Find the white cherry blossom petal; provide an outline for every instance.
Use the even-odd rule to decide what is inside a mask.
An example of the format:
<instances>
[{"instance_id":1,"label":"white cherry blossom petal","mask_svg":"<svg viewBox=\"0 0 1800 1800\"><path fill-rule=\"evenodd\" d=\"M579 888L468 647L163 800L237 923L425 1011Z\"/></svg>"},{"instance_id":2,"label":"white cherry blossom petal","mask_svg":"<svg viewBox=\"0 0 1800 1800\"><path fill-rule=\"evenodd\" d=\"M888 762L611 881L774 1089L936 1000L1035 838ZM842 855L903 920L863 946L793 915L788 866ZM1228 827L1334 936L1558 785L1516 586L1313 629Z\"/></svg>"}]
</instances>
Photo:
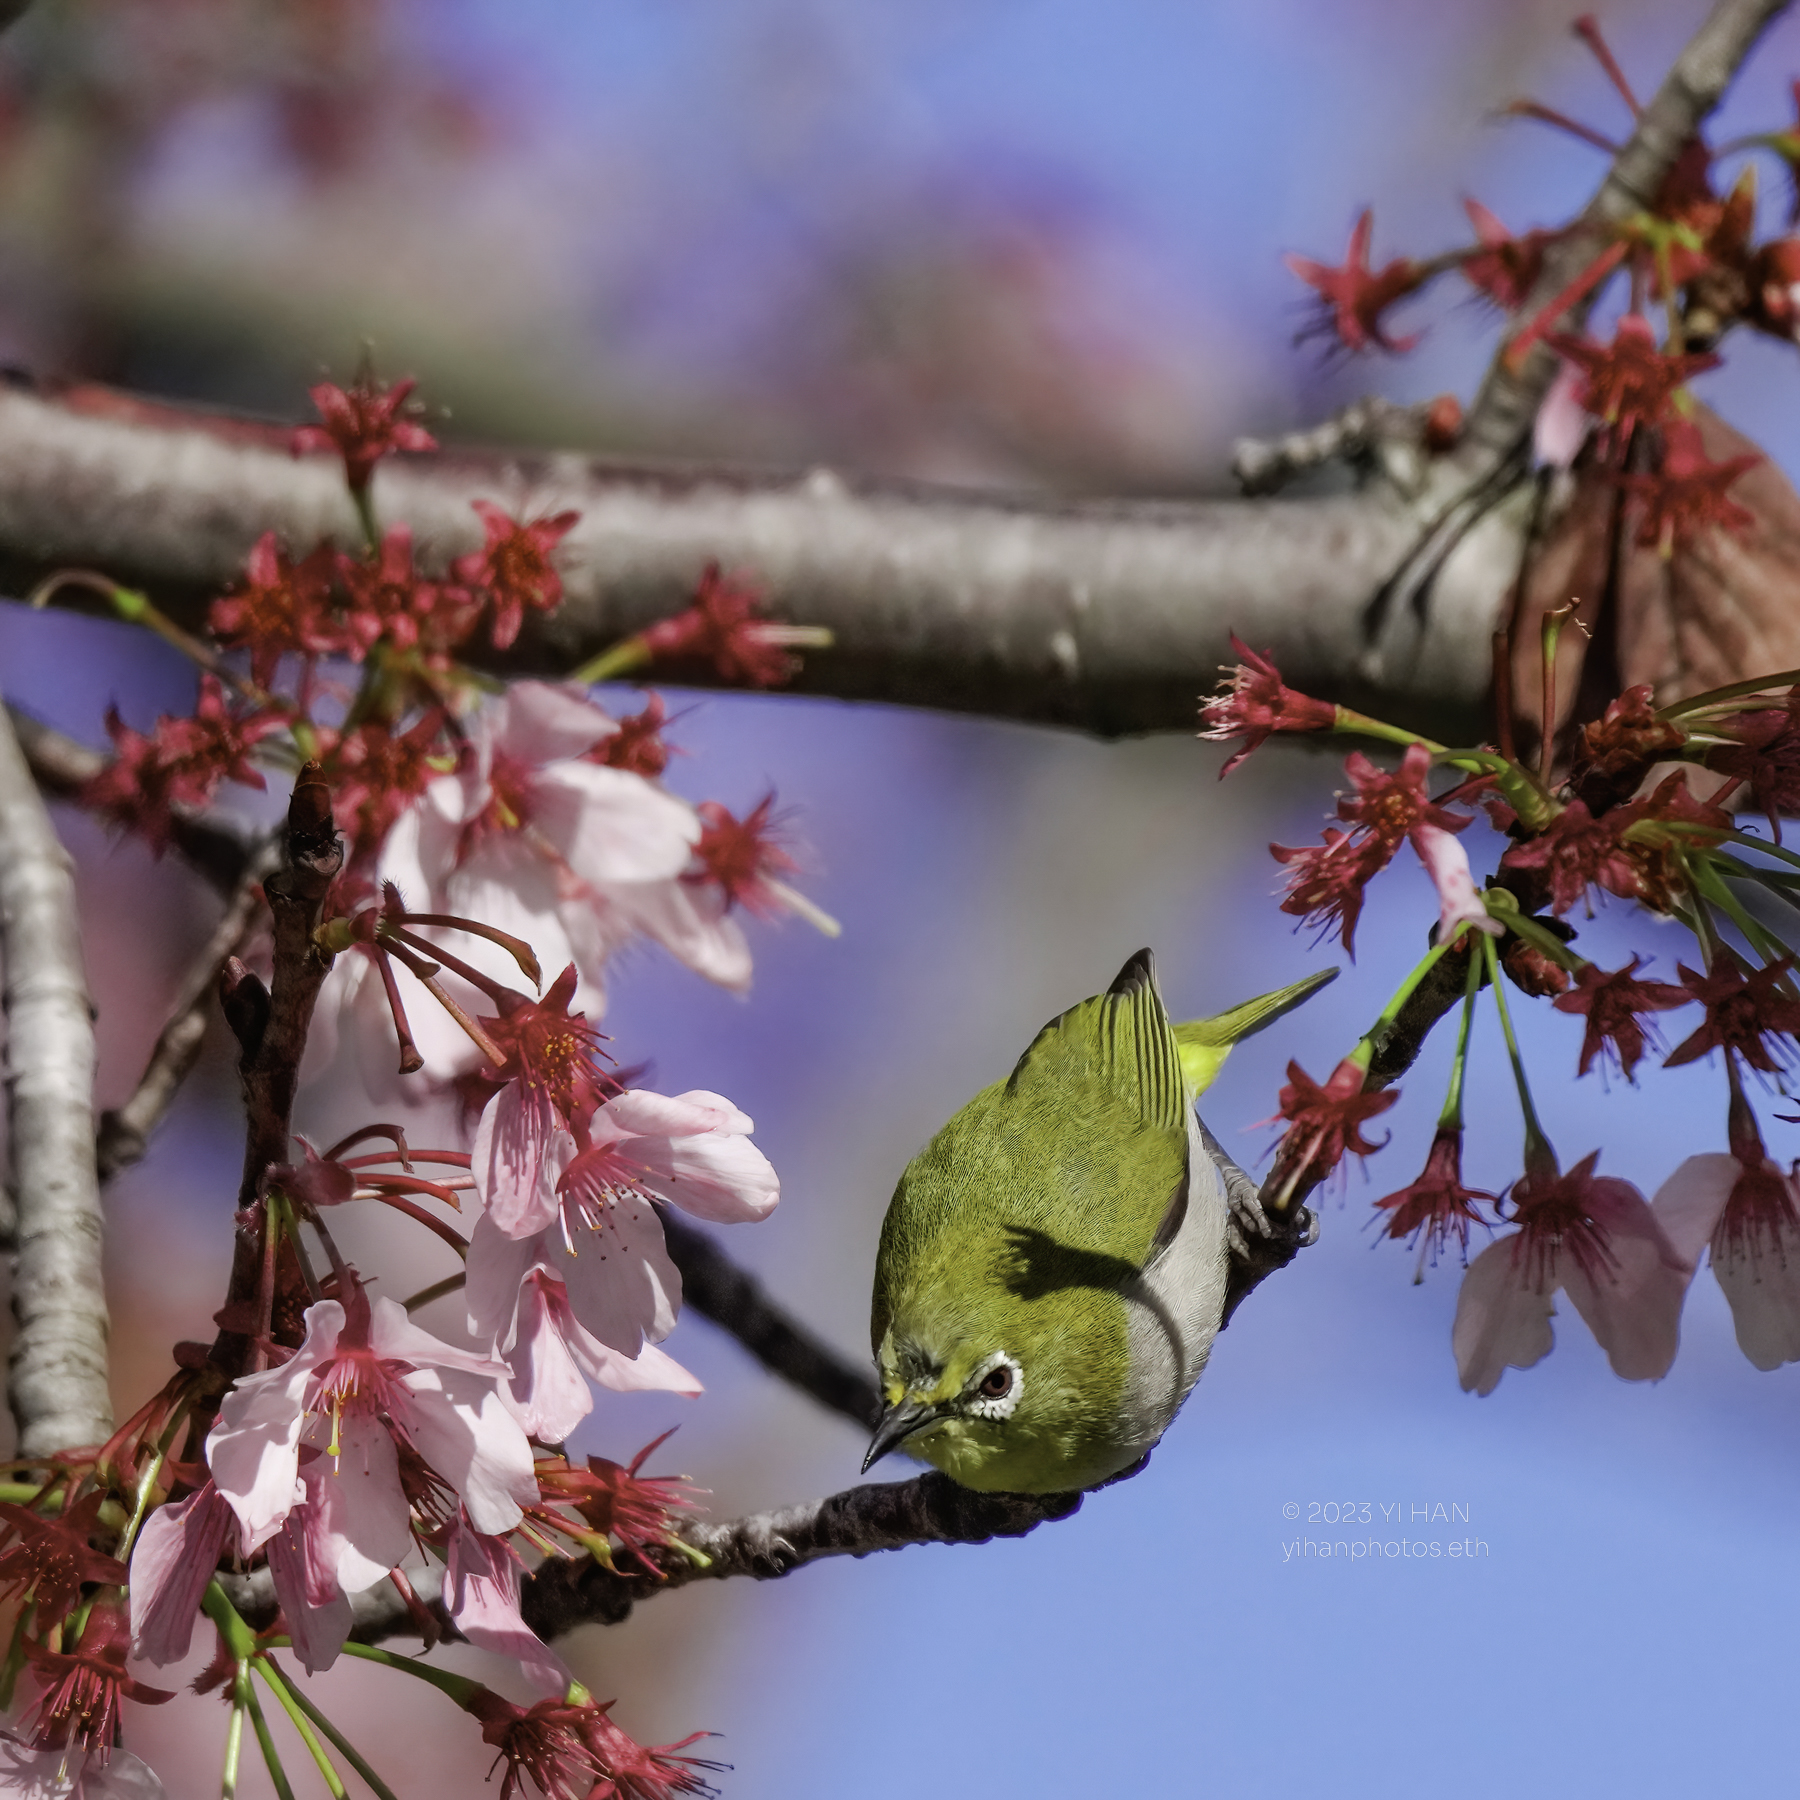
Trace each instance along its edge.
<instances>
[{"instance_id":1,"label":"white cherry blossom petal","mask_svg":"<svg viewBox=\"0 0 1800 1800\"><path fill-rule=\"evenodd\" d=\"M1547 1283L1541 1291L1531 1282L1525 1259L1513 1256L1520 1237L1516 1232L1489 1245L1468 1266L1459 1293L1452 1338L1462 1388L1485 1396L1493 1391L1507 1367L1529 1368L1553 1349L1553 1284Z\"/></svg>"}]
</instances>

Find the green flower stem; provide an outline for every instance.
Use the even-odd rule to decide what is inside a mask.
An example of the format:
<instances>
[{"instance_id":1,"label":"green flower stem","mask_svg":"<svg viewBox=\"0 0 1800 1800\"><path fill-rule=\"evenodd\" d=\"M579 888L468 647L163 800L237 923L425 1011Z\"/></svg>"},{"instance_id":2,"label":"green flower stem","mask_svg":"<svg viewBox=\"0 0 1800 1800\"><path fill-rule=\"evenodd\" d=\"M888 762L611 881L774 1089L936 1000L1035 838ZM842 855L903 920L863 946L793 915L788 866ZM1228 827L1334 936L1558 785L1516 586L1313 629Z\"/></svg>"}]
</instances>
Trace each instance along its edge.
<instances>
[{"instance_id":1,"label":"green flower stem","mask_svg":"<svg viewBox=\"0 0 1800 1800\"><path fill-rule=\"evenodd\" d=\"M1419 745L1425 748L1435 757L1451 754L1447 747L1421 735L1368 716L1349 708L1337 706L1333 731L1356 734L1406 746Z\"/></svg>"},{"instance_id":2,"label":"green flower stem","mask_svg":"<svg viewBox=\"0 0 1800 1800\"><path fill-rule=\"evenodd\" d=\"M259 1667L285 1695L284 1704L289 1702L310 1720L345 1758L378 1800L398 1800L393 1792L338 1729L270 1657L259 1658Z\"/></svg>"},{"instance_id":3,"label":"green flower stem","mask_svg":"<svg viewBox=\"0 0 1800 1800\"><path fill-rule=\"evenodd\" d=\"M1703 826L1689 826L1686 830L1707 834L1712 841L1729 843L1761 853L1800 869L1800 856L1781 846L1741 831L1719 833ZM1670 823L1664 828L1679 831L1683 827L1678 823Z\"/></svg>"},{"instance_id":4,"label":"green flower stem","mask_svg":"<svg viewBox=\"0 0 1800 1800\"><path fill-rule=\"evenodd\" d=\"M221 1787L222 1800L235 1800L241 1754L244 1715L244 1707L234 1698L227 1736Z\"/></svg>"},{"instance_id":5,"label":"green flower stem","mask_svg":"<svg viewBox=\"0 0 1800 1800\"><path fill-rule=\"evenodd\" d=\"M1395 990L1375 1022L1358 1042L1346 1060L1355 1062L1366 1071L1380 1040L1394 1023L1403 1007L1430 971L1454 945L1451 940L1432 947Z\"/></svg>"},{"instance_id":6,"label":"green flower stem","mask_svg":"<svg viewBox=\"0 0 1800 1800\"><path fill-rule=\"evenodd\" d=\"M115 1554L119 1561L128 1562L133 1545L149 1509L149 1502L177 1433L191 1410L192 1396L179 1402L157 1444L155 1456L139 1483L133 1512L121 1536Z\"/></svg>"},{"instance_id":7,"label":"green flower stem","mask_svg":"<svg viewBox=\"0 0 1800 1800\"><path fill-rule=\"evenodd\" d=\"M351 486L350 492L367 548L371 555L379 555L382 538L378 520L373 505L370 485L366 482L360 486Z\"/></svg>"},{"instance_id":8,"label":"green flower stem","mask_svg":"<svg viewBox=\"0 0 1800 1800\"><path fill-rule=\"evenodd\" d=\"M1676 720L1739 698L1800 682L1800 669L1794 669L1705 691L1658 709L1655 716L1665 720Z\"/></svg>"},{"instance_id":9,"label":"green flower stem","mask_svg":"<svg viewBox=\"0 0 1800 1800\"><path fill-rule=\"evenodd\" d=\"M292 1786L286 1774L248 1672L248 1665L240 1663L236 1678L236 1691L241 1694L243 1706L248 1713L265 1763L276 1791L277 1800L296 1800Z\"/></svg>"},{"instance_id":10,"label":"green flower stem","mask_svg":"<svg viewBox=\"0 0 1800 1800\"><path fill-rule=\"evenodd\" d=\"M1789 904L1800 904L1796 899L1796 892L1800 890L1800 872L1791 872L1760 867L1728 852L1714 849L1710 858L1714 865L1737 878L1758 883Z\"/></svg>"},{"instance_id":11,"label":"green flower stem","mask_svg":"<svg viewBox=\"0 0 1800 1800\"><path fill-rule=\"evenodd\" d=\"M460 1289L465 1285L466 1272L458 1272L420 1290L402 1302L404 1310L410 1312Z\"/></svg>"},{"instance_id":12,"label":"green flower stem","mask_svg":"<svg viewBox=\"0 0 1800 1800\"><path fill-rule=\"evenodd\" d=\"M46 1491L42 1483L0 1482L0 1501L25 1506L41 1501L47 1505L60 1505L62 1494L61 1487Z\"/></svg>"},{"instance_id":13,"label":"green flower stem","mask_svg":"<svg viewBox=\"0 0 1800 1800\"><path fill-rule=\"evenodd\" d=\"M619 641L578 667L567 679L579 685L589 685L631 674L650 666L654 659L652 651L641 634L635 634Z\"/></svg>"},{"instance_id":14,"label":"green flower stem","mask_svg":"<svg viewBox=\"0 0 1800 1800\"><path fill-rule=\"evenodd\" d=\"M215 1580L208 1583L201 1600L201 1609L219 1630L230 1653L242 1663L255 1655L258 1649L256 1635L238 1613L220 1584Z\"/></svg>"},{"instance_id":15,"label":"green flower stem","mask_svg":"<svg viewBox=\"0 0 1800 1800\"><path fill-rule=\"evenodd\" d=\"M465 1710L484 1691L483 1684L445 1669L437 1668L417 1659L390 1652L380 1647L350 1641L343 1646L343 1654L362 1658L407 1673L436 1687Z\"/></svg>"},{"instance_id":16,"label":"green flower stem","mask_svg":"<svg viewBox=\"0 0 1800 1800\"><path fill-rule=\"evenodd\" d=\"M1776 960L1794 953L1780 937L1752 916L1709 861L1686 862L1686 871L1690 884L1709 901L1720 908L1738 928L1747 942L1766 960Z\"/></svg>"},{"instance_id":17,"label":"green flower stem","mask_svg":"<svg viewBox=\"0 0 1800 1800\"><path fill-rule=\"evenodd\" d=\"M1421 735L1340 706L1332 729L1337 732L1363 736L1408 747L1415 745L1425 748L1435 761L1476 773L1503 773L1515 767L1507 759L1495 753L1475 748L1446 746Z\"/></svg>"},{"instance_id":18,"label":"green flower stem","mask_svg":"<svg viewBox=\"0 0 1800 1800\"><path fill-rule=\"evenodd\" d=\"M1470 955L1461 1020L1451 1066L1448 1094L1437 1124L1440 1131L1452 1130L1460 1132L1463 1126L1463 1101L1468 1046L1483 973L1483 960Z\"/></svg>"},{"instance_id":19,"label":"green flower stem","mask_svg":"<svg viewBox=\"0 0 1800 1800\"><path fill-rule=\"evenodd\" d=\"M95 593L109 603L118 619L144 627L245 699L267 706L272 697L224 663L215 648L187 632L154 605L144 593L123 586L92 570L64 569L47 578L27 597L26 605L41 611L60 588L78 587Z\"/></svg>"},{"instance_id":20,"label":"green flower stem","mask_svg":"<svg viewBox=\"0 0 1800 1800\"><path fill-rule=\"evenodd\" d=\"M1546 1162L1552 1167L1556 1166L1555 1154L1537 1117L1503 986L1498 954L1492 937L1482 933L1482 949L1519 1095L1525 1130L1525 1165L1527 1173Z\"/></svg>"},{"instance_id":21,"label":"green flower stem","mask_svg":"<svg viewBox=\"0 0 1800 1800\"><path fill-rule=\"evenodd\" d=\"M251 1665L253 1672L263 1680L280 1703L315 1763L334 1800L348 1800L347 1789L304 1714L298 1707L286 1683L264 1658L258 1657Z\"/></svg>"},{"instance_id":22,"label":"green flower stem","mask_svg":"<svg viewBox=\"0 0 1800 1800\"><path fill-rule=\"evenodd\" d=\"M25 1634L34 1616L35 1606L28 1604L21 1611L14 1624L4 1663L0 1665L0 1711L10 1712L18 1676L22 1671L26 1657Z\"/></svg>"},{"instance_id":23,"label":"green flower stem","mask_svg":"<svg viewBox=\"0 0 1800 1800\"><path fill-rule=\"evenodd\" d=\"M322 1291L308 1251L299 1231L299 1220L287 1196L278 1188L270 1190L266 1199L271 1219L275 1221L293 1248L309 1297L315 1302L321 1297Z\"/></svg>"},{"instance_id":24,"label":"green flower stem","mask_svg":"<svg viewBox=\"0 0 1800 1800\"><path fill-rule=\"evenodd\" d=\"M1534 919L1518 912L1516 898L1505 889L1488 888L1482 896L1491 916L1504 925L1508 931L1549 956L1564 968L1576 973L1587 964L1587 960L1571 949L1567 943Z\"/></svg>"}]
</instances>

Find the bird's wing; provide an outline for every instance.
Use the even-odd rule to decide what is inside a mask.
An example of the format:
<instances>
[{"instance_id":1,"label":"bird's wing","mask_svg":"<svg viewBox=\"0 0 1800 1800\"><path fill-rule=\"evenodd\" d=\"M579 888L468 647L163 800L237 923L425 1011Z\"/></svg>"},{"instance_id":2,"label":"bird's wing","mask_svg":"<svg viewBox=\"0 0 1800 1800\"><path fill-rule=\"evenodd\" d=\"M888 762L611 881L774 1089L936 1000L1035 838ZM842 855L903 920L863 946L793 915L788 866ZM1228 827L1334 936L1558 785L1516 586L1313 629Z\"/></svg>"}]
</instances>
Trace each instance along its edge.
<instances>
[{"instance_id":1,"label":"bird's wing","mask_svg":"<svg viewBox=\"0 0 1800 1800\"><path fill-rule=\"evenodd\" d=\"M1108 990L1066 1011L1044 1027L1019 1060L1007 1085L1008 1094L1027 1100L1036 1086L1097 1087L1151 1130L1186 1133L1186 1105L1179 1047L1156 984L1152 954L1147 948L1130 958Z\"/></svg>"}]
</instances>

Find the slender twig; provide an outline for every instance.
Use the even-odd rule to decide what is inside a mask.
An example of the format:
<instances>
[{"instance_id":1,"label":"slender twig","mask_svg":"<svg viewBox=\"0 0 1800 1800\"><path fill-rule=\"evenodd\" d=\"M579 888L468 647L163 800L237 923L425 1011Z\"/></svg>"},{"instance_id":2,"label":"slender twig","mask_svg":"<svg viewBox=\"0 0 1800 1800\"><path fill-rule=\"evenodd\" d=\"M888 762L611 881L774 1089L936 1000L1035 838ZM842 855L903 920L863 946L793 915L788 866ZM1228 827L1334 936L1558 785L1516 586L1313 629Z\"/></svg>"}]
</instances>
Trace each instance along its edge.
<instances>
[{"instance_id":1,"label":"slender twig","mask_svg":"<svg viewBox=\"0 0 1800 1800\"><path fill-rule=\"evenodd\" d=\"M79 939L72 863L56 837L10 724L0 717L0 959L4 965L13 1234L16 1246L13 1299L17 1330L11 1352L9 1393L21 1454L35 1455L102 1443L112 1423L107 1377L107 1314L102 1268L102 1217L94 1145L93 1096L96 1049Z\"/></svg>"},{"instance_id":2,"label":"slender twig","mask_svg":"<svg viewBox=\"0 0 1800 1800\"><path fill-rule=\"evenodd\" d=\"M735 1265L711 1237L668 1212L663 1215L668 1252L682 1275L684 1304L723 1327L769 1370L837 1413L870 1430L881 1412L881 1399L870 1367L844 1358L768 1296L756 1278Z\"/></svg>"},{"instance_id":3,"label":"slender twig","mask_svg":"<svg viewBox=\"0 0 1800 1800\"><path fill-rule=\"evenodd\" d=\"M150 1133L163 1116L198 1057L215 997L219 974L228 958L240 950L259 919L262 903L259 884L279 866L279 856L272 843L256 851L232 893L221 920L191 965L136 1089L122 1106L102 1114L98 1146L99 1177L104 1181L144 1155Z\"/></svg>"}]
</instances>

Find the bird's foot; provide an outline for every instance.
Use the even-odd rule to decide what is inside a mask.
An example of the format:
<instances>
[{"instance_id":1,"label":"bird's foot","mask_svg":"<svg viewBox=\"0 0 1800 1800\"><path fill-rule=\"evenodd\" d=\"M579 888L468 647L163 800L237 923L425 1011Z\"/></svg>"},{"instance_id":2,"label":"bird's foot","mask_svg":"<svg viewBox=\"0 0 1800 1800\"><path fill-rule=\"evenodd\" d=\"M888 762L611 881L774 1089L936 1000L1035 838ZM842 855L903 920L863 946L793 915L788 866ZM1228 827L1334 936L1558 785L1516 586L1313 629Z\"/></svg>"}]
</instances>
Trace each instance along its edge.
<instances>
[{"instance_id":1,"label":"bird's foot","mask_svg":"<svg viewBox=\"0 0 1800 1800\"><path fill-rule=\"evenodd\" d=\"M1278 1213L1264 1207L1257 1184L1229 1157L1202 1122L1201 1129L1205 1145L1222 1175L1228 1203L1227 1242L1229 1265L1224 1320L1228 1322L1238 1303L1266 1276L1287 1265L1301 1250L1316 1242L1320 1231L1317 1217L1308 1207L1297 1203Z\"/></svg>"}]
</instances>

